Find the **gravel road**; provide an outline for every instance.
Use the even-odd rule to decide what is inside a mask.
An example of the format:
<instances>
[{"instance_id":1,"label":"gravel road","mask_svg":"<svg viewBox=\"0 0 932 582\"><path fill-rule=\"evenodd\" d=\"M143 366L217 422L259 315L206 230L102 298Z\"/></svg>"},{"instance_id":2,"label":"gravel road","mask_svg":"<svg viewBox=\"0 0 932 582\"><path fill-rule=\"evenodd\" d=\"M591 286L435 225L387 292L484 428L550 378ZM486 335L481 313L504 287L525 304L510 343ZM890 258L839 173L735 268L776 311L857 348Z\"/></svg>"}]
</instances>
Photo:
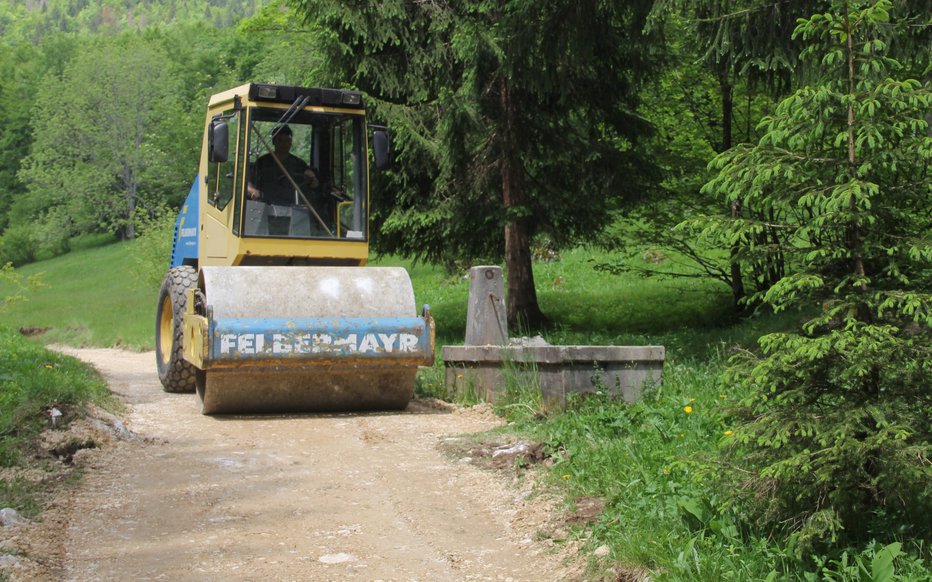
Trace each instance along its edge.
<instances>
[{"instance_id":1,"label":"gravel road","mask_svg":"<svg viewBox=\"0 0 932 582\"><path fill-rule=\"evenodd\" d=\"M402 413L206 417L200 414L196 396L164 394L157 380L153 354L108 349L62 350L95 366L129 407L124 423L133 436L82 453L80 462L87 469L79 488L49 509L41 522L18 539L35 567L11 571L11 578L88 581L97 580L313 581L320 580L518 580L538 581L579 579L581 571L572 544L554 544L548 532L555 527L553 503L531 493L531 485L510 473L484 469L440 451L442 445L496 426L500 421L483 408L459 409L414 402Z\"/></svg>"}]
</instances>

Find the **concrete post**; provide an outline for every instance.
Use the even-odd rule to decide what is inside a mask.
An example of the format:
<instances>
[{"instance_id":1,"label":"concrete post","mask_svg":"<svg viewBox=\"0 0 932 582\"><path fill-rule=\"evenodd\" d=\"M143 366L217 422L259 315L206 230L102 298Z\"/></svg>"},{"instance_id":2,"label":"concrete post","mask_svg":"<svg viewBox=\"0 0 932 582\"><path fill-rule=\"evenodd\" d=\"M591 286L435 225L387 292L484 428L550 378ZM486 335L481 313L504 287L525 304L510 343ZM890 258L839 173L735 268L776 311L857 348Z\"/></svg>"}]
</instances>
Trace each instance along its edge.
<instances>
[{"instance_id":1,"label":"concrete post","mask_svg":"<svg viewBox=\"0 0 932 582\"><path fill-rule=\"evenodd\" d=\"M508 345L508 333L504 297L504 285L502 269L497 266L479 266L470 268L469 275L470 282L469 291L465 345Z\"/></svg>"}]
</instances>

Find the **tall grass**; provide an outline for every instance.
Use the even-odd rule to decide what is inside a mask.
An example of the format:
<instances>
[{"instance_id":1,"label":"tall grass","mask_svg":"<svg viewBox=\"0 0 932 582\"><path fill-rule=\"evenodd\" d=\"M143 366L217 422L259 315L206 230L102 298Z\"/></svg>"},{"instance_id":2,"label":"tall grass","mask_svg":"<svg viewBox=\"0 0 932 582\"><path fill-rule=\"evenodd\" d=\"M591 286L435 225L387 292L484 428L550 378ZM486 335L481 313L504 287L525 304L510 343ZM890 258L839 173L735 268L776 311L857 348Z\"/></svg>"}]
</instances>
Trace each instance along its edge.
<instances>
[{"instance_id":1,"label":"tall grass","mask_svg":"<svg viewBox=\"0 0 932 582\"><path fill-rule=\"evenodd\" d=\"M676 359L702 361L734 345L751 345L763 333L787 327L797 320L797 314L740 318L733 314L729 289L719 282L691 279L648 279L629 274L621 276L595 270L595 264L608 259L610 254L596 249L578 248L562 252L560 260L534 263L534 274L539 303L553 325L540 333L552 344L607 345L664 345ZM418 304L429 303L438 326L438 344L462 344L465 337L468 288L468 272L447 274L437 267L409 262L391 257L384 257L371 264L406 267L411 277ZM512 337L524 334L526 330L508 330Z\"/></svg>"},{"instance_id":2,"label":"tall grass","mask_svg":"<svg viewBox=\"0 0 932 582\"><path fill-rule=\"evenodd\" d=\"M657 281L630 276L617 276L593 270L593 263L606 257L601 251L576 249L565 252L561 261L535 264L535 279L541 306L555 325L543 333L550 343L572 344L665 345L675 356L704 358L722 343L739 343L755 337L763 328L774 325L770 317L741 322L730 316L728 290L720 284L690 280ZM67 254L17 269L24 276L41 273L45 288L30 293L28 301L13 305L0 316L0 326L49 328L43 339L80 346L120 346L132 349L152 349L155 306L159 283L153 273L167 270L168 257L154 257L143 241L80 248ZM438 345L459 344L464 341L468 287L467 273L446 274L440 267L382 256L372 261L372 265L406 267L411 278L418 306L429 303L437 325ZM155 265L144 269L139 264L140 255ZM512 335L520 335L522 330L511 330ZM0 295L6 290L0 283Z\"/></svg>"},{"instance_id":3,"label":"tall grass","mask_svg":"<svg viewBox=\"0 0 932 582\"><path fill-rule=\"evenodd\" d=\"M732 407L746 395L724 388L719 379L727 358L719 351L703 363L667 361L662 384L645 391L641 400L630 405L598 395L578 396L561 412L543 413L533 387L509 387L509 397L495 409L511 421L504 432L543 443L552 463L546 474L551 485L565 492L568 509L578 500L594 497L603 501L605 509L594 524L578 534L588 537L588 547L608 546L610 557L591 562L591 575L600 580L611 567L619 580L640 579L685 581L758 580L932 580L928 547L920 540L903 540L885 545L874 543L862 548L837 548L824 555L802 555L791 541L775 540L752 527L727 489L742 481L740 470L728 463L722 453L736 436Z\"/></svg>"}]
</instances>

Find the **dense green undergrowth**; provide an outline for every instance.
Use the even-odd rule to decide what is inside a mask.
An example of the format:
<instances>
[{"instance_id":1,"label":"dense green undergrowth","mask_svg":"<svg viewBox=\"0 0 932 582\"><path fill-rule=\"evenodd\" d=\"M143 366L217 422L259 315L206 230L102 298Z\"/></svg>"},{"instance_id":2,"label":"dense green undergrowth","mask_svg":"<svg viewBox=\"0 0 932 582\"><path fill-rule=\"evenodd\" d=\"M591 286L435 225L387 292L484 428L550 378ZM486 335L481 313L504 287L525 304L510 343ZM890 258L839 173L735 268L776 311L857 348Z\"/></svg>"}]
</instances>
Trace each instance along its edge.
<instances>
[{"instance_id":1,"label":"dense green undergrowth","mask_svg":"<svg viewBox=\"0 0 932 582\"><path fill-rule=\"evenodd\" d=\"M833 547L817 553L800 547L794 540L778 540L753 527L730 490L743 480L742 468L727 461L726 452L738 436L733 411L746 395L722 388L720 379L726 359L713 355L705 363L667 361L662 385L646 391L641 400L631 406L599 395L575 399L565 411L542 413L536 388L509 381L507 398L495 409L511 421L503 431L515 438L528 438L543 444L554 465L546 471L551 484L565 491L570 512L578 501L595 497L604 502L604 510L588 532L577 528L576 535L588 536L588 547L609 546L611 559L592 562L592 572L599 577L611 566L633 576L646 574L655 580L932 580L927 541L899 538L894 531L861 547Z\"/></svg>"}]
</instances>

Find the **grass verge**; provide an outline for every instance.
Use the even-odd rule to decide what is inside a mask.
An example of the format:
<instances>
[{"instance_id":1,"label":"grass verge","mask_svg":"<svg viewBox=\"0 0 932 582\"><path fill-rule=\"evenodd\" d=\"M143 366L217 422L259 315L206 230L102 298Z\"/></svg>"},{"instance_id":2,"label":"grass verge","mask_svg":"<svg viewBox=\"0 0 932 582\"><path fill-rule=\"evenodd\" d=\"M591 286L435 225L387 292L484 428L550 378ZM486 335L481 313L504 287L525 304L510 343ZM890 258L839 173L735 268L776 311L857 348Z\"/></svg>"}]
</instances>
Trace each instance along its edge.
<instances>
[{"instance_id":1,"label":"grass verge","mask_svg":"<svg viewBox=\"0 0 932 582\"><path fill-rule=\"evenodd\" d=\"M508 386L508 396L495 409L510 421L506 428L488 435L489 441L500 442L505 432L510 439L542 443L546 458L545 482L564 493L572 519L572 507L595 498L600 500L601 514L592 524L578 527L573 534L587 539L589 550L608 547L608 553L591 559L590 575L597 580L661 580L684 581L759 580L932 580L928 545L921 540L898 539L894 531L887 538L861 547L835 548L823 555L802 555L791 541L775 540L752 528L732 501L726 486L742 480L738 469L725 462L722 453L734 437L735 427L731 425L731 409L744 395L725 390L719 380L726 359L720 354L703 363L668 361L665 367L663 385L647 390L640 401L630 405L595 394L572 399L565 411L543 411L534 386Z\"/></svg>"},{"instance_id":2,"label":"grass verge","mask_svg":"<svg viewBox=\"0 0 932 582\"><path fill-rule=\"evenodd\" d=\"M41 479L24 479L17 476L16 468L28 467L41 472L57 462L51 456L44 454L39 444L40 433L50 426L53 407L62 415L55 420L57 426L63 426L83 415L87 406L92 403L112 410L115 404L104 382L88 367L73 358L49 351L8 328L0 328L0 470L5 471L0 489L0 507L11 507L28 516L38 514L49 484Z\"/></svg>"}]
</instances>

